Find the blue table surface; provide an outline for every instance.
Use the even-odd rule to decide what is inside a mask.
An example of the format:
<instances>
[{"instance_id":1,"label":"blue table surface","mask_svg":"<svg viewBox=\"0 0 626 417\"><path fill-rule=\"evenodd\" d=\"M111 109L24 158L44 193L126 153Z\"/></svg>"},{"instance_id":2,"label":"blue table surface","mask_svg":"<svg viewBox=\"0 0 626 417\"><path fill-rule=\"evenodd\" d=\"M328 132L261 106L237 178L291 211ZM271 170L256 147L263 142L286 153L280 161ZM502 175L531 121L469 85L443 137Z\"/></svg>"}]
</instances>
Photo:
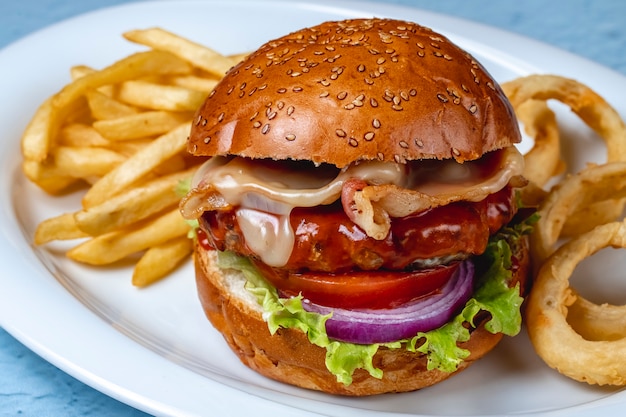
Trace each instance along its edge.
<instances>
[{"instance_id":1,"label":"blue table surface","mask_svg":"<svg viewBox=\"0 0 626 417\"><path fill-rule=\"evenodd\" d=\"M602 64L626 75L626 2L622 0L563 0L485 1L481 3L464 0L442 0L437 2L425 0L382 0L378 2L410 6L455 16L501 28L549 43ZM66 374L42 359L0 328L0 416L142 416L146 414L97 391ZM19 1L1 1L0 6L0 49L34 31L67 18L92 10L128 2L123 0L23 0Z\"/></svg>"}]
</instances>

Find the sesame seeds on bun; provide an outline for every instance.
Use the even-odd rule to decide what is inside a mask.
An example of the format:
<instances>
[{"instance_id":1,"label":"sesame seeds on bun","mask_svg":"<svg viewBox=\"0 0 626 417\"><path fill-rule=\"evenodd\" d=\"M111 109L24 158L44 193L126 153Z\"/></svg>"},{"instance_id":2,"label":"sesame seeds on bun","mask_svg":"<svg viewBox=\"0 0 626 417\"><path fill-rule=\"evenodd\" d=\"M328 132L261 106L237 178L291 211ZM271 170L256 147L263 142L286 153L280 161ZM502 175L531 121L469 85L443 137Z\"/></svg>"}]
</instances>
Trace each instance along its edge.
<instances>
[{"instance_id":1,"label":"sesame seeds on bun","mask_svg":"<svg viewBox=\"0 0 626 417\"><path fill-rule=\"evenodd\" d=\"M323 24L298 31L267 43L229 71L197 112L187 148L194 155L235 155L244 157L304 160L344 167L357 160L377 160L400 163L422 159L438 159L475 160L487 152L509 146L521 140L513 111L500 87L484 68L466 52L441 35L414 23L385 19L356 19Z\"/></svg>"}]
</instances>

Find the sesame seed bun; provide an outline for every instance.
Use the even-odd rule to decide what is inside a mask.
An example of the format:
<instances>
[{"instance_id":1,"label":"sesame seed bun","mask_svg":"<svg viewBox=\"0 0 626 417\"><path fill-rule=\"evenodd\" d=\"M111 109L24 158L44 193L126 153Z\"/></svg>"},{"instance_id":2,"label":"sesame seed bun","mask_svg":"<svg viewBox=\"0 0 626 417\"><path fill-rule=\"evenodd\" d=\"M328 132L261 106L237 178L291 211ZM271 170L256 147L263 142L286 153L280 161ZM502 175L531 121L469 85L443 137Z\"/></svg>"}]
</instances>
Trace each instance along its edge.
<instances>
[{"instance_id":1,"label":"sesame seed bun","mask_svg":"<svg viewBox=\"0 0 626 417\"><path fill-rule=\"evenodd\" d=\"M229 71L198 111L189 139L188 148L193 155L236 155L244 157L305 160L343 167L357 160L378 160L403 163L408 160L453 158L460 162L477 159L486 152L508 146L521 140L513 110L499 86L484 68L470 55L443 36L415 23L384 19L361 19L327 23L295 32L267 43Z\"/></svg>"}]
</instances>

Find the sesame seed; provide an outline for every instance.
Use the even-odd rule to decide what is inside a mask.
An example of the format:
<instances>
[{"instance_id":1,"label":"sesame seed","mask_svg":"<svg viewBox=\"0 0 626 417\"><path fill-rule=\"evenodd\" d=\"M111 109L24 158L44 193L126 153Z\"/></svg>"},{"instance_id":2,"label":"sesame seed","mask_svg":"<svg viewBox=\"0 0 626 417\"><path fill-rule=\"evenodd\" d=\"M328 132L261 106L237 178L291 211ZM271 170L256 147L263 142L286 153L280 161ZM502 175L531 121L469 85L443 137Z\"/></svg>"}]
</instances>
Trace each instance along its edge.
<instances>
[{"instance_id":1,"label":"sesame seed","mask_svg":"<svg viewBox=\"0 0 626 417\"><path fill-rule=\"evenodd\" d=\"M325 92L320 93L319 97L322 98L328 97L329 96L329 92L325 91Z\"/></svg>"},{"instance_id":2,"label":"sesame seed","mask_svg":"<svg viewBox=\"0 0 626 417\"><path fill-rule=\"evenodd\" d=\"M422 140L420 139L415 139L415 143L419 148L423 148L424 146L424 144Z\"/></svg>"},{"instance_id":3,"label":"sesame seed","mask_svg":"<svg viewBox=\"0 0 626 417\"><path fill-rule=\"evenodd\" d=\"M381 127L381 123L379 119L375 118L372 122L372 126L377 129Z\"/></svg>"},{"instance_id":4,"label":"sesame seed","mask_svg":"<svg viewBox=\"0 0 626 417\"><path fill-rule=\"evenodd\" d=\"M374 139L375 135L375 133L370 131L370 132L365 133L364 138L366 141L370 141Z\"/></svg>"},{"instance_id":5,"label":"sesame seed","mask_svg":"<svg viewBox=\"0 0 626 417\"><path fill-rule=\"evenodd\" d=\"M207 144L211 141L211 138L212 137L208 136L204 138L203 141L206 145Z\"/></svg>"},{"instance_id":6,"label":"sesame seed","mask_svg":"<svg viewBox=\"0 0 626 417\"><path fill-rule=\"evenodd\" d=\"M296 135L294 134L289 134L285 136L285 139L289 141L294 141L296 139Z\"/></svg>"},{"instance_id":7,"label":"sesame seed","mask_svg":"<svg viewBox=\"0 0 626 417\"><path fill-rule=\"evenodd\" d=\"M451 150L453 155L457 156L457 157L461 155L461 152L456 148L452 148Z\"/></svg>"},{"instance_id":8,"label":"sesame seed","mask_svg":"<svg viewBox=\"0 0 626 417\"><path fill-rule=\"evenodd\" d=\"M225 114L223 111L222 113L220 113L217 120L219 121L217 122L222 122L224 118Z\"/></svg>"},{"instance_id":9,"label":"sesame seed","mask_svg":"<svg viewBox=\"0 0 626 417\"><path fill-rule=\"evenodd\" d=\"M302 92L303 90L303 88L301 87L293 87L292 91L297 93L298 92Z\"/></svg>"},{"instance_id":10,"label":"sesame seed","mask_svg":"<svg viewBox=\"0 0 626 417\"><path fill-rule=\"evenodd\" d=\"M261 127L262 123L259 121L255 121L257 122L254 122L253 126L254 128L258 128Z\"/></svg>"},{"instance_id":11,"label":"sesame seed","mask_svg":"<svg viewBox=\"0 0 626 417\"><path fill-rule=\"evenodd\" d=\"M259 114L258 110L257 112L256 112L250 117L250 121L253 121Z\"/></svg>"},{"instance_id":12,"label":"sesame seed","mask_svg":"<svg viewBox=\"0 0 626 417\"><path fill-rule=\"evenodd\" d=\"M345 105L344 108L348 110L351 110L355 108L355 104L351 103L349 103Z\"/></svg>"},{"instance_id":13,"label":"sesame seed","mask_svg":"<svg viewBox=\"0 0 626 417\"><path fill-rule=\"evenodd\" d=\"M198 115L195 122L195 125L198 126L202 120L202 116L200 115Z\"/></svg>"},{"instance_id":14,"label":"sesame seed","mask_svg":"<svg viewBox=\"0 0 626 417\"><path fill-rule=\"evenodd\" d=\"M342 138L347 136L347 134L344 130L340 129L337 129L335 132L335 133L337 136Z\"/></svg>"},{"instance_id":15,"label":"sesame seed","mask_svg":"<svg viewBox=\"0 0 626 417\"><path fill-rule=\"evenodd\" d=\"M468 109L471 114L475 114L477 112L478 108L475 104L473 104L468 108L470 109Z\"/></svg>"},{"instance_id":16,"label":"sesame seed","mask_svg":"<svg viewBox=\"0 0 626 417\"><path fill-rule=\"evenodd\" d=\"M359 72L363 72L367 69L366 68L363 64L359 64L357 68L357 71Z\"/></svg>"},{"instance_id":17,"label":"sesame seed","mask_svg":"<svg viewBox=\"0 0 626 417\"><path fill-rule=\"evenodd\" d=\"M375 98L371 98L370 101L370 105L375 108L376 107L378 107L378 103L376 99Z\"/></svg>"},{"instance_id":18,"label":"sesame seed","mask_svg":"<svg viewBox=\"0 0 626 417\"><path fill-rule=\"evenodd\" d=\"M355 138L351 137L348 142L349 145L353 147L358 147L359 143L358 142Z\"/></svg>"},{"instance_id":19,"label":"sesame seed","mask_svg":"<svg viewBox=\"0 0 626 417\"><path fill-rule=\"evenodd\" d=\"M443 103L447 103L448 102L448 98L443 95L444 94L437 94L437 98Z\"/></svg>"},{"instance_id":20,"label":"sesame seed","mask_svg":"<svg viewBox=\"0 0 626 417\"><path fill-rule=\"evenodd\" d=\"M287 109L287 115L292 115L295 110L296 109L292 106L289 106Z\"/></svg>"},{"instance_id":21,"label":"sesame seed","mask_svg":"<svg viewBox=\"0 0 626 417\"><path fill-rule=\"evenodd\" d=\"M337 96L338 99L341 100L345 99L347 97L348 93L344 91L342 92L340 92Z\"/></svg>"},{"instance_id":22,"label":"sesame seed","mask_svg":"<svg viewBox=\"0 0 626 417\"><path fill-rule=\"evenodd\" d=\"M277 112L273 111L275 112L271 112L268 116L268 119L271 120L275 118L277 114Z\"/></svg>"},{"instance_id":23,"label":"sesame seed","mask_svg":"<svg viewBox=\"0 0 626 417\"><path fill-rule=\"evenodd\" d=\"M393 106L392 104L392 109L396 111L402 111L403 109L403 107L399 105L394 104Z\"/></svg>"},{"instance_id":24,"label":"sesame seed","mask_svg":"<svg viewBox=\"0 0 626 417\"><path fill-rule=\"evenodd\" d=\"M282 101L278 101L277 103L277 107L280 111L281 110L284 108L285 103Z\"/></svg>"},{"instance_id":25,"label":"sesame seed","mask_svg":"<svg viewBox=\"0 0 626 417\"><path fill-rule=\"evenodd\" d=\"M270 125L269 124L265 124L262 129L261 132L262 134L266 134L268 133L270 129Z\"/></svg>"},{"instance_id":26,"label":"sesame seed","mask_svg":"<svg viewBox=\"0 0 626 417\"><path fill-rule=\"evenodd\" d=\"M288 90L285 88L281 88L277 90L277 93L282 94L283 94Z\"/></svg>"},{"instance_id":27,"label":"sesame seed","mask_svg":"<svg viewBox=\"0 0 626 417\"><path fill-rule=\"evenodd\" d=\"M399 143L400 147L405 148L403 149L408 149L409 147L408 143L406 141L402 140Z\"/></svg>"}]
</instances>

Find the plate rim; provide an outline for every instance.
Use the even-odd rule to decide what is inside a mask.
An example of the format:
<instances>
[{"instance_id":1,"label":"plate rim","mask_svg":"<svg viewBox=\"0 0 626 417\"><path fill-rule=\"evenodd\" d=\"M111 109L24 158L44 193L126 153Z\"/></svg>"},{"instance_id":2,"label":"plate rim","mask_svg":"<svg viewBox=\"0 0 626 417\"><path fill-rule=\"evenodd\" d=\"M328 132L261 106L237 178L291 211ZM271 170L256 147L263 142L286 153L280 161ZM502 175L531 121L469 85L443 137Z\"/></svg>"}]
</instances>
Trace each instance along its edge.
<instances>
[{"instance_id":1,"label":"plate rim","mask_svg":"<svg viewBox=\"0 0 626 417\"><path fill-rule=\"evenodd\" d=\"M0 325L10 334L44 359L83 382L108 395L141 410L156 414L167 415L194 415L194 410L173 409L171 405L145 396L119 382L108 381L68 358L46 345L42 340L12 324L5 306L0 305ZM401 12L420 13L427 21L443 22L447 21L460 22L466 27L479 28L489 34L497 33L503 35L503 39L512 39L523 40L529 49L540 46L591 68L591 70L624 78L621 74L581 57L540 42L490 26L416 8L372 2L361 2L324 0L313 3L309 1L288 2L295 7L302 5L327 5L332 8L341 5L355 13L359 12L376 13L383 10L391 11L390 16ZM121 9L139 8L148 7L152 4L173 3L172 1L152 1L124 4L98 9L69 18L36 31L7 46L0 51L0 62L6 52L16 48L21 48L33 39L44 36L73 22ZM0 242L0 247L5 254L14 249L12 253L24 255L25 259L34 260L33 255L24 253L24 244L18 238L25 232L16 224L11 227L8 222L17 220L11 198L2 202L2 217L0 226L7 239ZM51 291L69 306L65 316L69 318L77 312L91 312L59 286L51 285L46 289ZM259 413L260 409L279 415L274 403L267 404L269 400L251 395L261 401L241 401L243 408L236 411ZM199 386L204 387L197 394L206 394L206 388L215 388L216 383L194 373ZM146 348L124 339L121 344L132 350L140 349L142 354L157 355ZM36 275L50 272L40 263L27 266L29 272ZM82 319L87 326L102 324L102 319L93 314L89 314ZM126 337L110 327L105 333L109 333L117 339ZM258 4L258 2L242 0L234 0L229 4ZM168 364L179 367L159 356L156 361L159 365ZM11 169L14 175L19 175L19 166L15 161ZM73 350L90 347L84 339ZM185 0L177 4L208 3L192 0ZM317 413L309 414L309 410L297 410L302 415L318 415ZM289 0L274 0L265 3L287 3ZM293 409L289 408L284 415L293 415ZM619 111L622 115L624 103L620 103ZM606 405L611 408L613 401L608 400ZM615 97L609 96L608 101L615 101ZM176 371L165 365L167 371ZM545 67L549 68L554 64L547 63ZM233 410L225 408L221 411L228 412ZM2 178L5 186L9 180ZM529 52L523 49L522 56ZM39 294L40 302L45 302ZM209 3L219 3L219 1L210 1ZM0 297L6 300L6 294ZM573 71L565 71L565 75ZM594 408L593 412L601 411ZM626 83L626 78L620 81ZM12 146L17 149L17 143ZM245 393L237 390L238 394Z\"/></svg>"}]
</instances>

